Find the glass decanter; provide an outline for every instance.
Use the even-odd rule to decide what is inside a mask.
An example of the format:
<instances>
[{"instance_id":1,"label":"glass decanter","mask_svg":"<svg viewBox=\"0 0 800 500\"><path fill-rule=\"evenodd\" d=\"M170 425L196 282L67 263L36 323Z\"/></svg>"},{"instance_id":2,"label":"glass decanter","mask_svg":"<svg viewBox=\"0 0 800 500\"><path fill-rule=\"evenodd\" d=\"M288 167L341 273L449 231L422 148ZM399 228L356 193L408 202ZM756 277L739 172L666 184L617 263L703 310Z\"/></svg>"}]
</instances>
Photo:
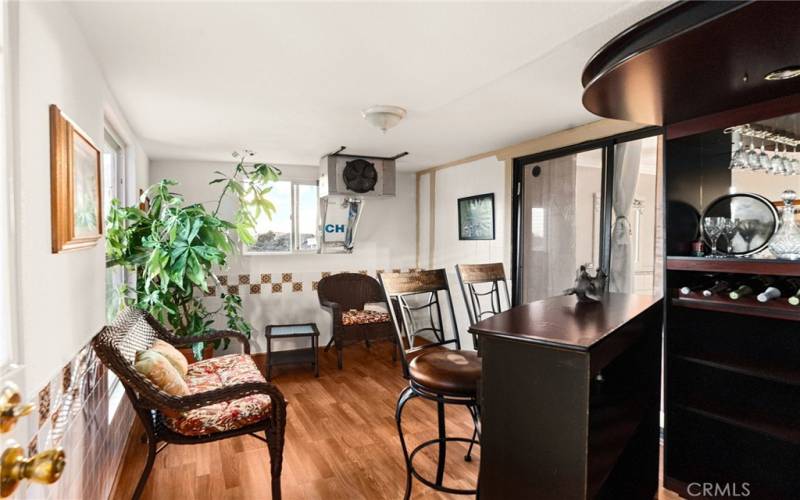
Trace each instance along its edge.
<instances>
[{"instance_id":1,"label":"glass decanter","mask_svg":"<svg viewBox=\"0 0 800 500\"><path fill-rule=\"evenodd\" d=\"M785 190L781 196L784 203L780 227L770 241L769 246L770 251L778 258L793 260L800 259L800 230L795 221L795 207L793 203L797 197L795 190Z\"/></svg>"}]
</instances>

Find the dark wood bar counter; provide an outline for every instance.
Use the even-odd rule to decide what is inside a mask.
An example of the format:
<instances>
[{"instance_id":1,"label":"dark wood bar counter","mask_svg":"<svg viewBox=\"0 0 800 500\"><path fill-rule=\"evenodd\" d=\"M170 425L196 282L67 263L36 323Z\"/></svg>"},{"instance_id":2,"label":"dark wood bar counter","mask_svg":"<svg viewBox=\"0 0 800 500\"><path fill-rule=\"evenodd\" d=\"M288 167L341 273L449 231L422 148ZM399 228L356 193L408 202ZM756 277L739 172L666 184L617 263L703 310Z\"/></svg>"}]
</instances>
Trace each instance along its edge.
<instances>
[{"instance_id":1,"label":"dark wood bar counter","mask_svg":"<svg viewBox=\"0 0 800 500\"><path fill-rule=\"evenodd\" d=\"M658 297L624 294L607 294L601 303L579 304L574 296L551 298L519 306L476 324L469 331L479 336L483 368L481 387L482 434L479 497L485 499L527 498L562 500L593 498L624 499L652 499L657 491L659 462L659 420L662 304Z\"/></svg>"}]
</instances>

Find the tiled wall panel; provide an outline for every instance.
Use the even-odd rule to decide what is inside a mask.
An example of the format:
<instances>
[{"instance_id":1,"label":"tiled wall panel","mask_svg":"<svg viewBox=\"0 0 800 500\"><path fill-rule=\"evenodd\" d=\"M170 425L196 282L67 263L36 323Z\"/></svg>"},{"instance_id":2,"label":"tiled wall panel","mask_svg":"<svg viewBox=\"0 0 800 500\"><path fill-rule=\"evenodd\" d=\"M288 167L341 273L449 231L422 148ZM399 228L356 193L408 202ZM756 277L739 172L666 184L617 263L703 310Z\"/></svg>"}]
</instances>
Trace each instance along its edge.
<instances>
[{"instance_id":1,"label":"tiled wall panel","mask_svg":"<svg viewBox=\"0 0 800 500\"><path fill-rule=\"evenodd\" d=\"M104 500L108 498L134 417L133 409L124 394L124 390L114 375L109 373L97 358L88 344L45 386L39 389L36 401L37 409L34 413L37 422L26 443L29 455L49 448L60 447L65 451L67 464L61 479L57 483L47 486L23 482L18 498L65 500Z\"/></svg>"}]
</instances>

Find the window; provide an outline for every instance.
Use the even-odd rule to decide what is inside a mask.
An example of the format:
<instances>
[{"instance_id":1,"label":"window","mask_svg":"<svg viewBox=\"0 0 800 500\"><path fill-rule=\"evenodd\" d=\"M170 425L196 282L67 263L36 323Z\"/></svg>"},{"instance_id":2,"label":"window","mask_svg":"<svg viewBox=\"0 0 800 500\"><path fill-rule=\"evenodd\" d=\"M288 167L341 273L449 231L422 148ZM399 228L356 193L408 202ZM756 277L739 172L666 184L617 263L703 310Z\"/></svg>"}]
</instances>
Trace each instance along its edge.
<instances>
[{"instance_id":1,"label":"window","mask_svg":"<svg viewBox=\"0 0 800 500\"><path fill-rule=\"evenodd\" d=\"M256 227L256 241L253 245L245 247L244 254L259 254L282 253L311 252L316 251L318 247L317 235L319 202L318 197L318 188L316 183L288 181L276 181L272 186L268 199L275 205L276 209L271 218L264 214L259 214Z\"/></svg>"},{"instance_id":2,"label":"window","mask_svg":"<svg viewBox=\"0 0 800 500\"><path fill-rule=\"evenodd\" d=\"M125 202L124 150L122 142L114 132L107 126L104 136L104 140L102 148L102 159L103 175L102 179L103 223L105 224L113 199L119 199L124 206ZM126 271L120 266L106 268L106 292L105 302L106 320L110 323L116 316L121 307L120 287L127 282Z\"/></svg>"}]
</instances>

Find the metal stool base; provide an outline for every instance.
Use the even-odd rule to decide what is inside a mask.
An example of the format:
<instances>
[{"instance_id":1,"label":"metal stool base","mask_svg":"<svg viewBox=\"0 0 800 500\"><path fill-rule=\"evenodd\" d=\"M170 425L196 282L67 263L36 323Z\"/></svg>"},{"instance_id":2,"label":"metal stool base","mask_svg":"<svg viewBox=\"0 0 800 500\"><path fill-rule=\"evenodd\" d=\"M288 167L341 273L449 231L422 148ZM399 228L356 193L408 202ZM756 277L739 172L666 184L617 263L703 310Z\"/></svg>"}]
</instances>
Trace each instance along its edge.
<instances>
[{"instance_id":1,"label":"metal stool base","mask_svg":"<svg viewBox=\"0 0 800 500\"><path fill-rule=\"evenodd\" d=\"M413 465L414 456L423 449L434 444L438 444L441 442L437 437L421 444L412 450L409 456L409 464L410 472L414 477L427 486L437 491L453 494L462 495L472 495L477 494L477 489L458 489L447 487L443 485L438 485L434 482L427 479L417 472ZM448 437L444 440L446 445L447 442L461 442L481 445L478 441L474 439L455 437ZM465 458L465 461L472 461Z\"/></svg>"},{"instance_id":2,"label":"metal stool base","mask_svg":"<svg viewBox=\"0 0 800 500\"><path fill-rule=\"evenodd\" d=\"M475 398L455 397L427 392L412 381L401 393L398 399L395 417L398 432L406 464L406 488L404 499L409 500L414 477L424 484L434 490L452 494L465 495L477 495L477 489L462 489L450 488L443 485L447 442L460 442L469 443L469 448L465 457L465 461L470 462L472 449L476 444L480 447L479 409ZM409 453L402 428L402 412L406 403L417 397L437 402L438 426L438 437L427 441L419 445ZM472 416L475 428L472 438L446 437L444 407L447 403L466 406ZM431 481L419 474L413 466L413 459L418 452L434 444L439 444L439 450L436 477L436 481Z\"/></svg>"}]
</instances>

